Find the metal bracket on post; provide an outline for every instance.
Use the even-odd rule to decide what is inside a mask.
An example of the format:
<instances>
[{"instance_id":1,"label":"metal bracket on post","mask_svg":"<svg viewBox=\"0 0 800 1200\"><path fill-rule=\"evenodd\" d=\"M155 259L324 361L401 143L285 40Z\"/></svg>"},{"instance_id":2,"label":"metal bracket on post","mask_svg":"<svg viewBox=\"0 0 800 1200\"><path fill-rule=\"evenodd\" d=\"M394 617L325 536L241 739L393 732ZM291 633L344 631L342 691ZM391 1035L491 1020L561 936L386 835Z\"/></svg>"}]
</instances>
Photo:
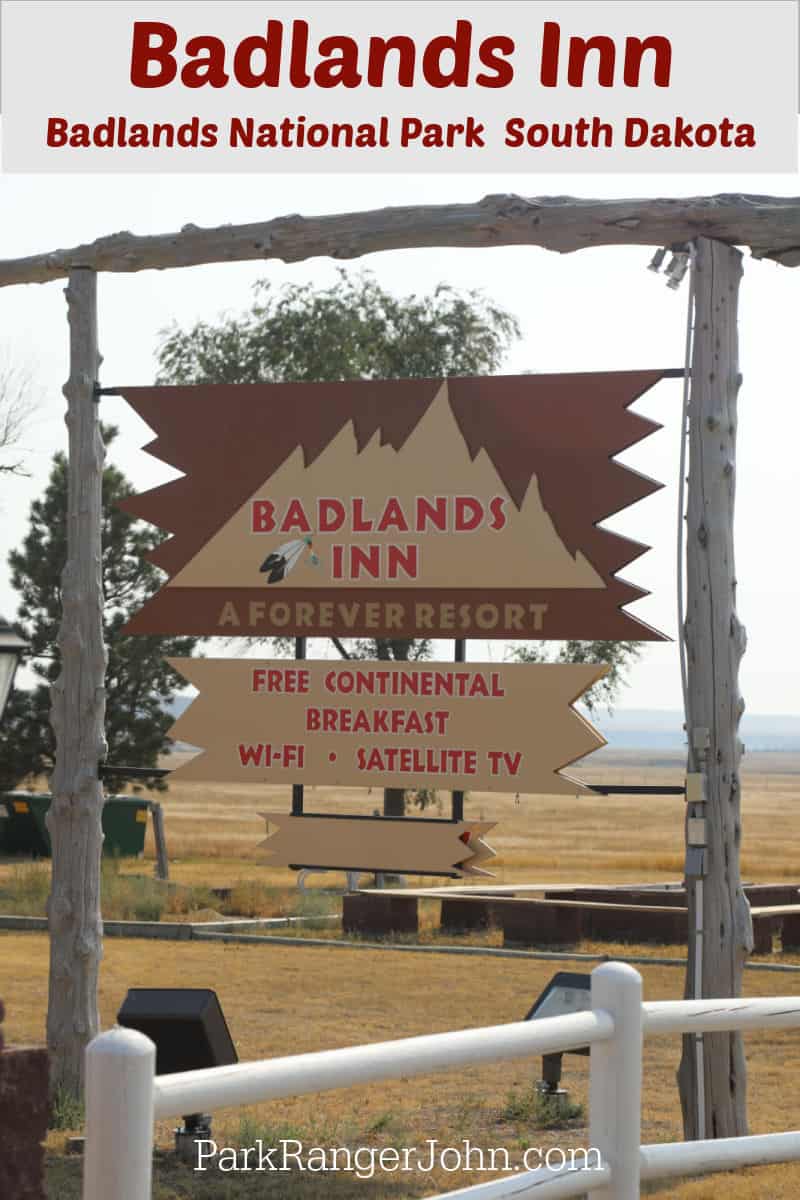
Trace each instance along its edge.
<instances>
[{"instance_id":1,"label":"metal bracket on post","mask_svg":"<svg viewBox=\"0 0 800 1200\"><path fill-rule=\"evenodd\" d=\"M687 847L705 847L707 844L707 820L703 817L689 817L687 823Z\"/></svg>"},{"instance_id":2,"label":"metal bracket on post","mask_svg":"<svg viewBox=\"0 0 800 1200\"><path fill-rule=\"evenodd\" d=\"M708 844L708 821L706 817L706 775L700 772L693 772L686 775L686 799L688 807L686 825L686 861L685 870L687 887L691 880L701 880L707 873L707 856L705 850Z\"/></svg>"},{"instance_id":3,"label":"metal bracket on post","mask_svg":"<svg viewBox=\"0 0 800 1200\"><path fill-rule=\"evenodd\" d=\"M705 755L709 748L710 744L710 732L709 728L701 726L695 726L692 731L692 743L695 750Z\"/></svg>"},{"instance_id":4,"label":"metal bracket on post","mask_svg":"<svg viewBox=\"0 0 800 1200\"><path fill-rule=\"evenodd\" d=\"M452 796L451 817L454 822L463 820L463 813L464 791L452 791ZM466 639L455 639L454 645L455 651L454 662L463 664L466 660Z\"/></svg>"},{"instance_id":5,"label":"metal bracket on post","mask_svg":"<svg viewBox=\"0 0 800 1200\"><path fill-rule=\"evenodd\" d=\"M301 783L292 785L292 807L291 811L293 816L302 816L304 809L304 785ZM296 661L305 659L307 651L307 639L304 637L295 637L295 659Z\"/></svg>"},{"instance_id":6,"label":"metal bracket on post","mask_svg":"<svg viewBox=\"0 0 800 1200\"><path fill-rule=\"evenodd\" d=\"M706 778L704 774L699 772L687 773L685 787L686 800L687 804L704 804L706 801Z\"/></svg>"},{"instance_id":7,"label":"metal bracket on post","mask_svg":"<svg viewBox=\"0 0 800 1200\"><path fill-rule=\"evenodd\" d=\"M705 847L693 846L691 845L686 848L685 871L687 883L691 880L700 880L707 874L706 855Z\"/></svg>"},{"instance_id":8,"label":"metal bracket on post","mask_svg":"<svg viewBox=\"0 0 800 1200\"><path fill-rule=\"evenodd\" d=\"M706 809L706 775L700 772L693 772L686 775L686 799L688 807L686 826L686 860L685 873L688 886L690 880L702 879L707 872L705 848L708 844L708 821L705 815Z\"/></svg>"}]
</instances>

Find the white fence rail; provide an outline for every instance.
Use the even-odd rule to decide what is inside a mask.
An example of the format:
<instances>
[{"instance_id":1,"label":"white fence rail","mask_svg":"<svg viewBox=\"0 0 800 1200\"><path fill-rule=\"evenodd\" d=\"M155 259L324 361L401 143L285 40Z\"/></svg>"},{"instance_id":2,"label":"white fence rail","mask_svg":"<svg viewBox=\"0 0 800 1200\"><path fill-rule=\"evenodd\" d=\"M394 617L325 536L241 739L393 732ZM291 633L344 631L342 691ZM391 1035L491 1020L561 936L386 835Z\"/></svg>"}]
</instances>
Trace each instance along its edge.
<instances>
[{"instance_id":1,"label":"white fence rail","mask_svg":"<svg viewBox=\"0 0 800 1200\"><path fill-rule=\"evenodd\" d=\"M154 1044L139 1032L118 1028L100 1035L88 1046L86 1062L86 1135L83 1200L150 1200L154 1120L397 1078L590 1046L589 1145L600 1153L602 1165L572 1166L515 1173L451 1193L436 1200L499 1200L513 1194L514 1200L546 1200L596 1193L604 1200L639 1200L640 1182L800 1158L800 1131L711 1141L640 1145L642 1046L644 1035L800 1027L800 998L642 1002L640 974L627 964L607 963L592 972L591 1010L552 1018L421 1037L156 1077Z\"/></svg>"}]
</instances>

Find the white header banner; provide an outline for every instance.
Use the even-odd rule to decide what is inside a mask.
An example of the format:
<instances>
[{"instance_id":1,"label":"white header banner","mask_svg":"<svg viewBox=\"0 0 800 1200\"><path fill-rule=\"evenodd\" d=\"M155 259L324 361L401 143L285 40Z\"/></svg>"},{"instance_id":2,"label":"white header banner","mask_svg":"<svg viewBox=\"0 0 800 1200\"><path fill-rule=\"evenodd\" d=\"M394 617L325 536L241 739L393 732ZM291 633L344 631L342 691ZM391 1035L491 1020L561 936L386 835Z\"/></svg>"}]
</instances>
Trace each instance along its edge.
<instances>
[{"instance_id":1,"label":"white header banner","mask_svg":"<svg viewBox=\"0 0 800 1200\"><path fill-rule=\"evenodd\" d=\"M17 172L627 172L793 172L797 171L798 101L798 4L793 0L620 3L274 3L88 2L7 0L3 5L2 68L3 170Z\"/></svg>"}]
</instances>

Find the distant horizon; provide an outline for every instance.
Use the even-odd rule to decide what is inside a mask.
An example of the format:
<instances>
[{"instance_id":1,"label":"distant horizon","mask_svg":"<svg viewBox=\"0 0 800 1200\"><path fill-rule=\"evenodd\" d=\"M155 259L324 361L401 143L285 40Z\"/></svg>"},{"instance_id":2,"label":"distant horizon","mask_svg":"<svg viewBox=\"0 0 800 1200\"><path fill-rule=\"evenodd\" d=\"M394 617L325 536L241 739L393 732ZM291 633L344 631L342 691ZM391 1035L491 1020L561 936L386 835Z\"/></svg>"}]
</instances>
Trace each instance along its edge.
<instances>
[{"instance_id":1,"label":"distant horizon","mask_svg":"<svg viewBox=\"0 0 800 1200\"><path fill-rule=\"evenodd\" d=\"M591 716L592 722L599 726L627 719L635 722L631 728L642 729L652 728L659 729L667 728L676 721L683 723L684 713L678 708L628 707L615 704L610 714L604 706L597 707ZM785 713L770 713L756 712L745 709L740 727L744 730L754 722L781 722L789 726L792 733L796 732L800 737L800 715ZM194 690L187 688L183 691L174 694L171 702L166 706L169 711L182 712L194 696ZM585 707L578 702L578 707L586 711ZM647 723L655 720L655 725Z\"/></svg>"},{"instance_id":2,"label":"distant horizon","mask_svg":"<svg viewBox=\"0 0 800 1200\"><path fill-rule=\"evenodd\" d=\"M662 727L675 719L683 720L683 710L673 708L667 709L644 707L627 707L615 705L610 715L605 709L595 711L592 719L597 723L630 719L634 719L637 728L644 728L646 720L654 720ZM742 727L754 722L784 722L800 733L800 716L787 713L769 713L755 712L745 709L741 723Z\"/></svg>"},{"instance_id":3,"label":"distant horizon","mask_svg":"<svg viewBox=\"0 0 800 1200\"><path fill-rule=\"evenodd\" d=\"M606 739L611 749L650 750L680 749L686 747L686 736L683 727L684 716L681 710L639 709L617 709L610 716L607 711L595 712L590 718ZM800 752L800 717L790 715L749 713L745 711L738 729L747 750L754 752Z\"/></svg>"},{"instance_id":4,"label":"distant horizon","mask_svg":"<svg viewBox=\"0 0 800 1200\"><path fill-rule=\"evenodd\" d=\"M683 750L686 745L682 711L677 709L632 709L616 708L611 715L602 708L589 715L583 707L583 712L604 737L611 750L658 751ZM800 717L789 714L761 714L744 712L739 730L747 752L800 753ZM173 697L168 709L177 718L194 698L184 693Z\"/></svg>"}]
</instances>

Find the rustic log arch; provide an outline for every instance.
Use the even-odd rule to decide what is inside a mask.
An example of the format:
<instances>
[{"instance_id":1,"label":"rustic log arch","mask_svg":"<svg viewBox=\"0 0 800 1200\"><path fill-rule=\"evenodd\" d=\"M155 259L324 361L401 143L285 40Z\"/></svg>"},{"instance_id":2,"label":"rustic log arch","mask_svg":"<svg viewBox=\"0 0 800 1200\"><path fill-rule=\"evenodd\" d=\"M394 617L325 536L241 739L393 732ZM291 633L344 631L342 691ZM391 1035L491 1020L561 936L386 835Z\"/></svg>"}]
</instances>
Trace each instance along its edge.
<instances>
[{"instance_id":1,"label":"rustic log arch","mask_svg":"<svg viewBox=\"0 0 800 1200\"><path fill-rule=\"evenodd\" d=\"M264 222L204 228L189 224L177 232L144 237L121 231L89 244L0 263L0 287L29 282L41 283L67 276L74 267L124 273L226 262L276 259L290 263L321 255L343 260L385 250L434 247L495 247L526 244L564 253L597 246L672 245L703 237L749 248L755 257L771 259L786 266L800 266L800 198L730 195L677 199L592 200L567 197L527 198L515 195L491 195L473 203L392 207L371 211L309 217L290 215Z\"/></svg>"},{"instance_id":2,"label":"rustic log arch","mask_svg":"<svg viewBox=\"0 0 800 1200\"><path fill-rule=\"evenodd\" d=\"M97 359L94 277L100 271L131 273L212 263L277 259L292 263L322 254L339 260L400 248L536 246L562 253L598 246L682 246L695 240L700 271L690 423L688 658L687 728L692 740L705 727L714 759L705 776L712 878L707 883L710 910L730 928L730 937L713 950L731 982L727 994L736 994L747 944L747 912L740 899L738 817L738 662L745 643L733 606L733 480L735 472L736 306L740 257L736 245L785 266L800 266L800 198L734 195L673 199L594 200L565 197L529 198L501 195L466 204L415 206L306 218L294 215L263 222L204 229L189 224L178 232L149 237L120 232L83 246L0 262L0 287L70 277L71 364L67 420L71 430L70 511L77 514L64 577L72 588L62 630L65 665L54 695L54 723L60 735L53 787L59 798L52 815L54 887L50 923L54 968L63 970L64 947L74 947L69 988L52 987L49 1019L57 1078L75 1088L79 1087L83 1048L96 1028L96 984L100 949L96 878L99 874L101 793L97 764L101 756L105 650L97 635L100 594L96 565L102 452L96 437L95 375ZM730 1062L743 1063L736 1042L724 1034L718 1052L706 1057L706 1136L745 1132L744 1071L729 1072ZM697 1079L686 1062L683 1071L686 1136L704 1135L691 1100ZM699 529L716 529L716 537L704 544ZM721 428L721 447L705 436ZM702 581L714 575L714 594ZM74 876L89 872L78 888Z\"/></svg>"}]
</instances>

